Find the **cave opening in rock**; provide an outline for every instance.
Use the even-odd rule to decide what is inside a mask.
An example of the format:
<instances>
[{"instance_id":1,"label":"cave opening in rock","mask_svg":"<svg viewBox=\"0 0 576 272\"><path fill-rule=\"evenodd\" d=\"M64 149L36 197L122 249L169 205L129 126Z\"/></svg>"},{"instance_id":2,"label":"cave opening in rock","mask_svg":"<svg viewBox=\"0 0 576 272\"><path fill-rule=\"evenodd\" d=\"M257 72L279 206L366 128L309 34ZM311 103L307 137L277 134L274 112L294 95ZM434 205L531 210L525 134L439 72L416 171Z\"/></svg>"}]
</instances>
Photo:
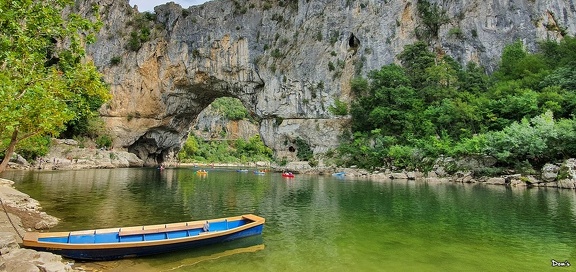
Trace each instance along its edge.
<instances>
[{"instance_id":1,"label":"cave opening in rock","mask_svg":"<svg viewBox=\"0 0 576 272\"><path fill-rule=\"evenodd\" d=\"M289 146L288 151L291 152L295 152L296 150L293 146Z\"/></svg>"},{"instance_id":2,"label":"cave opening in rock","mask_svg":"<svg viewBox=\"0 0 576 272\"><path fill-rule=\"evenodd\" d=\"M348 40L348 44L351 49L357 49L360 45L360 41L352 32Z\"/></svg>"},{"instance_id":3,"label":"cave opening in rock","mask_svg":"<svg viewBox=\"0 0 576 272\"><path fill-rule=\"evenodd\" d=\"M196 118L192 123L188 136L178 154L175 154L178 159L186 161L195 160L203 160L211 162L228 158L233 159L240 156L247 149L248 154L253 147L260 140L259 127L258 123L249 112L241 101L237 98L225 96L217 98L210 104L200 112Z\"/></svg>"}]
</instances>

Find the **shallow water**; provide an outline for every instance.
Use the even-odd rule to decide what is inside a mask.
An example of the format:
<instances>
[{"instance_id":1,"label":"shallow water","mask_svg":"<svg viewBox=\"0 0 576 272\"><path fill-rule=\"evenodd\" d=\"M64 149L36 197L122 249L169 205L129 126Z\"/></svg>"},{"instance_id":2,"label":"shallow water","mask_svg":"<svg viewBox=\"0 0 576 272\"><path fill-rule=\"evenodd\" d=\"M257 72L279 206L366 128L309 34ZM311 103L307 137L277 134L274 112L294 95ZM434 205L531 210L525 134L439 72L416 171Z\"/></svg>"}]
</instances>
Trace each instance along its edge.
<instances>
[{"instance_id":1,"label":"shallow water","mask_svg":"<svg viewBox=\"0 0 576 272\"><path fill-rule=\"evenodd\" d=\"M278 172L261 176L251 173L238 173L233 169L210 169L207 176L196 175L193 168L165 169L110 169L67 171L8 171L1 176L15 181L15 187L40 201L46 212L63 220L54 230L75 230L166 223L214 218L253 213L267 218L263 235L220 245L144 258L76 265L108 271L397 271L536 271L552 269L552 260L576 262L576 194L573 190L541 189L514 189L497 186L458 184L429 184L419 181L391 181L383 182L300 175L293 179L282 178Z\"/></svg>"}]
</instances>

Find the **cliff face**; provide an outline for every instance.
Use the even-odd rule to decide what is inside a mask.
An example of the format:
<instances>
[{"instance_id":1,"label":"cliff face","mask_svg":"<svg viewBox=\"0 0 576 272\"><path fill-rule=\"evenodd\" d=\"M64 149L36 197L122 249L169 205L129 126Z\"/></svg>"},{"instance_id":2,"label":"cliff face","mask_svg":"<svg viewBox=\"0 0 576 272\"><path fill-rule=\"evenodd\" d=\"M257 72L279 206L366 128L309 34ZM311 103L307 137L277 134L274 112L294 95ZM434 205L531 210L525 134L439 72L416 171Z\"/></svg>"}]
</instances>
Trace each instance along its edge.
<instances>
[{"instance_id":1,"label":"cliff face","mask_svg":"<svg viewBox=\"0 0 576 272\"><path fill-rule=\"evenodd\" d=\"M239 98L250 112L260 121L260 133L266 144L275 150L278 157L294 158L295 153L287 151L297 137L308 142L316 154L321 154L337 145L339 136L349 119L333 116L328 109L336 99L350 103L350 81L356 74L364 75L369 71L393 62L404 46L416 41L415 29L422 24L416 9L417 0L267 0L217 0L185 9L176 4L170 3L155 8L155 16L144 16L128 5L128 0L89 0L79 8L88 9L93 5L99 5L104 24L97 42L89 46L89 54L104 74L115 98L100 110L115 138L114 146L128 149L150 164L160 161L172 151L178 150L198 114L216 98L226 96ZM548 38L561 39L562 35L576 33L576 10L574 0L493 0L435 1L450 18L429 41L436 51L450 55L462 63L473 61L494 70L504 45L520 39L530 51L536 47L537 41Z\"/></svg>"}]
</instances>

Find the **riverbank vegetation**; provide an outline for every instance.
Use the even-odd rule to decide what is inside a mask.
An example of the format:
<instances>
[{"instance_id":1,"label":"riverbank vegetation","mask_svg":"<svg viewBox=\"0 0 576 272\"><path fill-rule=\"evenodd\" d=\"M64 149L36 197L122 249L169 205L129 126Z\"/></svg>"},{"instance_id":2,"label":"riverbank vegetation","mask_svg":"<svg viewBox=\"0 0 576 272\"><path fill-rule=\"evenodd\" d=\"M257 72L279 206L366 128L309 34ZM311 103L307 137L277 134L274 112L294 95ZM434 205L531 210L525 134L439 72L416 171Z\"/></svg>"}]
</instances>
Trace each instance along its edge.
<instances>
[{"instance_id":1,"label":"riverbank vegetation","mask_svg":"<svg viewBox=\"0 0 576 272\"><path fill-rule=\"evenodd\" d=\"M262 161L271 161L273 156L272 150L265 146L259 135L255 135L247 139L240 138L236 139L227 139L226 130L220 130L220 139L204 139L198 135L191 133L178 154L178 161L186 163L209 163L213 162L232 163L244 163ZM246 120L253 123L255 122L251 117L241 101L235 98L227 97L223 97L215 100L209 107L210 112L216 114L225 120L232 121Z\"/></svg>"},{"instance_id":2,"label":"riverbank vegetation","mask_svg":"<svg viewBox=\"0 0 576 272\"><path fill-rule=\"evenodd\" d=\"M576 118L574 114L576 107L576 38L566 36L561 42L543 41L535 53L527 52L520 41L510 44L504 49L498 69L490 75L474 63L470 63L464 67L447 55L433 54L422 41L406 46L403 52L397 56L401 65L391 64L370 72L366 78L360 77L352 80L352 91L356 98L350 106L353 127L343 136L341 146L331 154L338 165L356 165L361 168L372 169L380 167L415 169L423 170L432 166L434 159L443 156L461 157L487 155L494 157L498 161L492 170L512 168L525 172L532 172L545 163L576 156Z\"/></svg>"},{"instance_id":3,"label":"riverbank vegetation","mask_svg":"<svg viewBox=\"0 0 576 272\"><path fill-rule=\"evenodd\" d=\"M178 154L179 161L185 163L193 163L197 162L202 163L220 162L225 163L244 163L262 161L271 161L273 153L271 149L265 146L259 135L256 135L247 140L241 138L234 140L210 141L206 141L194 135L190 135Z\"/></svg>"}]
</instances>

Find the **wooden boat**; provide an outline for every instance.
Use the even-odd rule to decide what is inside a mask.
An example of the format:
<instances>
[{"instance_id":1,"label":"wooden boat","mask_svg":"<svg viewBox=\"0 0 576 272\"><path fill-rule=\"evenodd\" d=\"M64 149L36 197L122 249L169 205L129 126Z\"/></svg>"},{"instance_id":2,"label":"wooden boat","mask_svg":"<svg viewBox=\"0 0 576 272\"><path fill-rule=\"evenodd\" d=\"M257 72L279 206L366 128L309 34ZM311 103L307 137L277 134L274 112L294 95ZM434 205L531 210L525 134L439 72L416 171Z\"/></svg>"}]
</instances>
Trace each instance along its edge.
<instances>
[{"instance_id":1,"label":"wooden boat","mask_svg":"<svg viewBox=\"0 0 576 272\"><path fill-rule=\"evenodd\" d=\"M262 234L264 218L251 214L239 216L207 220L144 226L65 232L27 232L23 239L23 246L28 248L51 252L73 259L82 260L112 260L116 259L143 256L162 253L229 241L245 237Z\"/></svg>"},{"instance_id":2,"label":"wooden boat","mask_svg":"<svg viewBox=\"0 0 576 272\"><path fill-rule=\"evenodd\" d=\"M291 172L283 172L282 175L282 177L290 178L294 178L296 176Z\"/></svg>"}]
</instances>

